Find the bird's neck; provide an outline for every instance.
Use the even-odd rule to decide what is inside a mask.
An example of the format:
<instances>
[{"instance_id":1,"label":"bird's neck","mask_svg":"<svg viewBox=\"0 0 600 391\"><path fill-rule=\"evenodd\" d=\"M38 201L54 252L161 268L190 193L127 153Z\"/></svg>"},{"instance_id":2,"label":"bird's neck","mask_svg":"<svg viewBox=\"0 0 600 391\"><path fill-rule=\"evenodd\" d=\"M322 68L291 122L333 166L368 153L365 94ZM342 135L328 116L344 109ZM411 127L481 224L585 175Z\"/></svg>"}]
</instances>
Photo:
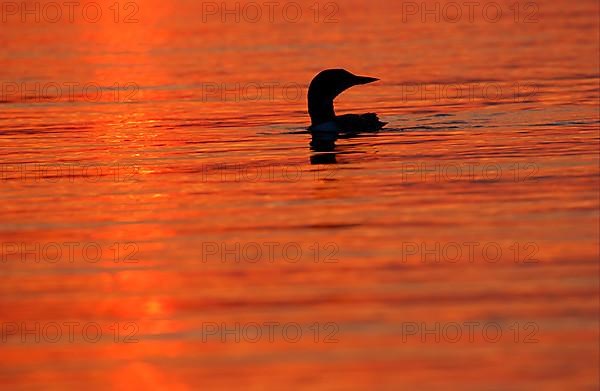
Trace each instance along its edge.
<instances>
[{"instance_id":1,"label":"bird's neck","mask_svg":"<svg viewBox=\"0 0 600 391\"><path fill-rule=\"evenodd\" d=\"M319 97L313 97L309 96L308 102L309 110L309 114L311 118L312 126L316 125L334 120L335 118L334 104L332 99L326 99Z\"/></svg>"}]
</instances>

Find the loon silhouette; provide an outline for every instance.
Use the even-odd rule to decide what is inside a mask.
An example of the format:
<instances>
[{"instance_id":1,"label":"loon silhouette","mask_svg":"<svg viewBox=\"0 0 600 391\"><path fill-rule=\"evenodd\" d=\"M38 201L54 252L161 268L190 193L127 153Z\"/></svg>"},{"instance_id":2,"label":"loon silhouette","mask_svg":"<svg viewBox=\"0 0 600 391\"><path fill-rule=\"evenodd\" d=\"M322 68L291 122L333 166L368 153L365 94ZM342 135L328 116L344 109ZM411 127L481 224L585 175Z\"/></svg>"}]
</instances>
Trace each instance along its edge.
<instances>
[{"instance_id":1,"label":"loon silhouette","mask_svg":"<svg viewBox=\"0 0 600 391\"><path fill-rule=\"evenodd\" d=\"M308 93L308 108L312 123L308 130L315 132L336 132L351 133L375 131L380 129L388 123L381 122L376 113L358 114L349 114L336 116L333 101L339 94L353 86L371 83L380 80L376 78L355 75L344 69L329 69L321 72L313 79L310 85Z\"/></svg>"}]
</instances>

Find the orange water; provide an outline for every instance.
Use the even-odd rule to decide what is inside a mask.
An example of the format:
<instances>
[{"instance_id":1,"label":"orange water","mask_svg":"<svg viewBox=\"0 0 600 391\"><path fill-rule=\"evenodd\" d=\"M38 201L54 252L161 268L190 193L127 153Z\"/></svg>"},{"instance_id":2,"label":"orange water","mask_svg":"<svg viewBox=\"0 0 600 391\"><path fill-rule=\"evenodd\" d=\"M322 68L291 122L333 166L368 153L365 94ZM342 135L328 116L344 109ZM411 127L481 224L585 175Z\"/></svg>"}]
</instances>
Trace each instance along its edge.
<instances>
[{"instance_id":1,"label":"orange water","mask_svg":"<svg viewBox=\"0 0 600 391\"><path fill-rule=\"evenodd\" d=\"M592 390L598 386L599 33L598 1L539 1L532 4L498 1L503 13L496 23L482 16L482 5L455 23L416 12L402 2L352 0L331 4L297 1L304 14L295 24L276 7L273 22L265 13L258 23L202 12L207 3L186 1L122 3L116 24L110 2L98 2L104 18L95 24L75 13L74 22L25 19L8 14L0 30L0 79L2 83L0 122L1 351L0 381L6 389L65 388L253 389ZM305 101L306 85L320 69L342 67L383 81L346 92L337 102L338 113L376 111L390 125L378 134L339 140L334 152L311 152ZM300 326L302 334L297 341L277 328L272 342L265 334L254 343L254 332L211 335L209 329L272 323ZM493 325L503 333L497 341L477 328L472 341L465 335L455 340L448 326L468 322ZM83 339L81 326L100 325L103 338L93 343L94 329ZM68 321L77 322L72 342L64 333ZM59 324L63 335L52 343L51 324ZM438 325L444 334L426 334Z\"/></svg>"}]
</instances>

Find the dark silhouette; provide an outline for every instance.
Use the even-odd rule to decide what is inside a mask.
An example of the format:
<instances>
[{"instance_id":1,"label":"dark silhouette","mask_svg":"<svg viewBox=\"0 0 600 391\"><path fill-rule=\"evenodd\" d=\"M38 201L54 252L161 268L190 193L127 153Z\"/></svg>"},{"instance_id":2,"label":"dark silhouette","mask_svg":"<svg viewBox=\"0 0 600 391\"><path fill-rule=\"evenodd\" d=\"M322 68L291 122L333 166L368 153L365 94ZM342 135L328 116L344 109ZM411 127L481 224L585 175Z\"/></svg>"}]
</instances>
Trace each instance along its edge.
<instances>
[{"instance_id":1,"label":"dark silhouette","mask_svg":"<svg viewBox=\"0 0 600 391\"><path fill-rule=\"evenodd\" d=\"M312 135L311 148L316 152L333 152L335 144L340 134L347 138L362 132L375 132L384 127L387 123L381 122L376 113L336 115L333 102L336 97L344 91L353 86L371 83L380 80L376 78L355 75L343 69L329 69L321 72L312 80L308 93L308 108L311 119L311 125L309 129ZM326 161L333 162L330 157Z\"/></svg>"},{"instance_id":2,"label":"dark silhouette","mask_svg":"<svg viewBox=\"0 0 600 391\"><path fill-rule=\"evenodd\" d=\"M308 93L308 108L312 123L309 130L314 131L335 131L347 133L373 131L381 129L386 123L380 121L375 113L359 114L350 114L338 116L335 115L333 101L342 92L353 86L371 83L380 80L376 78L355 75L343 69L331 69L320 72L311 82Z\"/></svg>"}]
</instances>

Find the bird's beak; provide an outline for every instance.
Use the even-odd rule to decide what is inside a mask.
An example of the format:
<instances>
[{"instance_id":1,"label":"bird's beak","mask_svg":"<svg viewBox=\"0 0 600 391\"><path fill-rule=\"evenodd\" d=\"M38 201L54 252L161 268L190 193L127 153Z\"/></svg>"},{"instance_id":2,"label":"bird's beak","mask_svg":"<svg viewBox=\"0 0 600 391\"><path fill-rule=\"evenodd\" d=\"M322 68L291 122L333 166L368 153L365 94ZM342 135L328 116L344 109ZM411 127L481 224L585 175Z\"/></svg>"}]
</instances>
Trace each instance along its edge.
<instances>
[{"instance_id":1,"label":"bird's beak","mask_svg":"<svg viewBox=\"0 0 600 391\"><path fill-rule=\"evenodd\" d=\"M361 85L371 83L377 81L381 80L380 79L371 77L361 76L355 76L354 81L354 85Z\"/></svg>"}]
</instances>

